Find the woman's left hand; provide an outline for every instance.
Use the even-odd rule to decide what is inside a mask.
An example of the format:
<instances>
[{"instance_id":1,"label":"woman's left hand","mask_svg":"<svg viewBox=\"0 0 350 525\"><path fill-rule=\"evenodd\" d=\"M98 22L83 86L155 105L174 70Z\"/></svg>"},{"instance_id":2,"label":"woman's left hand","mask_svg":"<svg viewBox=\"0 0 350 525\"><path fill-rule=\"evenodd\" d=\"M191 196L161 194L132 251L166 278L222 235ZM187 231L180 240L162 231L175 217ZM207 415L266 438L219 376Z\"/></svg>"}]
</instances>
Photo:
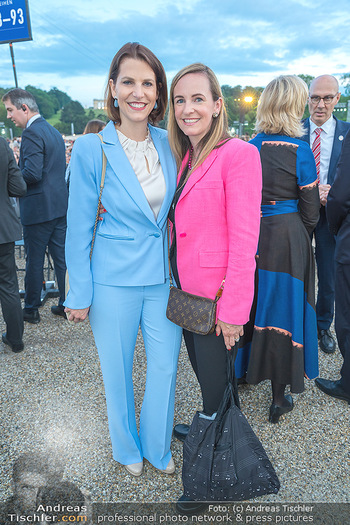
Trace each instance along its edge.
<instances>
[{"instance_id":1,"label":"woman's left hand","mask_svg":"<svg viewBox=\"0 0 350 525\"><path fill-rule=\"evenodd\" d=\"M64 310L66 314L68 320L77 323L84 321L87 317L89 312L90 307L89 307L82 309L73 309L66 307Z\"/></svg>"},{"instance_id":2,"label":"woman's left hand","mask_svg":"<svg viewBox=\"0 0 350 525\"><path fill-rule=\"evenodd\" d=\"M244 333L243 329L243 325L235 325L224 322L218 319L216 327L216 335L218 336L222 333L225 343L227 349L230 350L236 343L243 334Z\"/></svg>"}]
</instances>

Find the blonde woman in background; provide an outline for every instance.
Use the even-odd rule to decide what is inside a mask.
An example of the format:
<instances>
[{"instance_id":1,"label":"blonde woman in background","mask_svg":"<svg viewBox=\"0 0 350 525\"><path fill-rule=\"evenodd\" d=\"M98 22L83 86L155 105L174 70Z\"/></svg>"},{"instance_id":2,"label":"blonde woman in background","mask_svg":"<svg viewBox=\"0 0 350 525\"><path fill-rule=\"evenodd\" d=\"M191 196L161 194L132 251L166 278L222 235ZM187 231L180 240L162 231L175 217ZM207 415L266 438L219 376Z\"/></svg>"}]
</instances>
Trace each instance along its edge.
<instances>
[{"instance_id":1,"label":"blonde woman in background","mask_svg":"<svg viewBox=\"0 0 350 525\"><path fill-rule=\"evenodd\" d=\"M298 393L304 391L304 377L315 378L318 374L318 347L315 305L315 265L310 235L317 223L319 215L319 196L315 160L309 145L300 139L304 132L301 121L308 96L307 86L301 78L291 75L276 77L263 91L258 105L256 128L259 134L250 142L260 150L263 177L262 214L258 253L258 285L255 301L256 312L245 332L253 330L247 380L254 385L269 378L272 386L272 402L269 413L269 422L278 423L280 417L293 409L293 398L285 393L286 385L290 385L291 392Z\"/></svg>"}]
</instances>

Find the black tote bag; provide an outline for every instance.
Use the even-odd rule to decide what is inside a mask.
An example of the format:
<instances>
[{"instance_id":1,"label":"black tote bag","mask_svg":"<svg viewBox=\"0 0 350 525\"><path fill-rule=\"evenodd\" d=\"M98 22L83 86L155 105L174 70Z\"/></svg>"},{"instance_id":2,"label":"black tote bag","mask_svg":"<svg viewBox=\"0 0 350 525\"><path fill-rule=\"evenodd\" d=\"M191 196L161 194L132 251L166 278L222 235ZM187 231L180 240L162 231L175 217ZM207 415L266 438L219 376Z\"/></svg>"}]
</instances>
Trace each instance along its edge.
<instances>
[{"instance_id":1,"label":"black tote bag","mask_svg":"<svg viewBox=\"0 0 350 525\"><path fill-rule=\"evenodd\" d=\"M195 501L230 501L247 500L266 494L277 494L280 484L274 469L262 445L239 408L239 403L236 380L234 374L234 352L230 351L227 358L229 381L215 419L210 420L200 417L199 411L195 415L188 434L184 442L182 479L184 487L184 495Z\"/></svg>"}]
</instances>

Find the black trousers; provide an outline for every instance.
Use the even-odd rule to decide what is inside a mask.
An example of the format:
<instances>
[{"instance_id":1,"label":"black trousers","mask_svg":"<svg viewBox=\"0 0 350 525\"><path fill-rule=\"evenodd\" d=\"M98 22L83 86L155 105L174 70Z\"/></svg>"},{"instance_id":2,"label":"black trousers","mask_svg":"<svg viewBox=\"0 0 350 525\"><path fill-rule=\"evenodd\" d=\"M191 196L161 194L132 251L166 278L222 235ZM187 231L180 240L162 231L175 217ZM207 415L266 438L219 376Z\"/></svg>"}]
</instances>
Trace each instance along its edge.
<instances>
[{"instance_id":1,"label":"black trousers","mask_svg":"<svg viewBox=\"0 0 350 525\"><path fill-rule=\"evenodd\" d=\"M318 330L329 329L333 320L334 312L335 290L335 240L334 236L329 230L325 212L325 207L321 205L320 214L320 218L314 233L316 242L315 247L315 253L318 281L318 289L316 305L317 324Z\"/></svg>"},{"instance_id":2,"label":"black trousers","mask_svg":"<svg viewBox=\"0 0 350 525\"><path fill-rule=\"evenodd\" d=\"M27 311L37 310L41 305L41 293L43 282L43 269L46 247L48 248L53 260L59 292L59 304L63 304L65 297L65 275L66 271L65 254L66 216L49 221L27 226L23 226L23 235L26 252L25 300L25 307Z\"/></svg>"},{"instance_id":3,"label":"black trousers","mask_svg":"<svg viewBox=\"0 0 350 525\"><path fill-rule=\"evenodd\" d=\"M13 344L18 344L22 343L23 329L24 331L23 316L18 285L14 252L15 242L0 244L0 299L3 315L6 325L6 329L7 339Z\"/></svg>"},{"instance_id":4,"label":"black trousers","mask_svg":"<svg viewBox=\"0 0 350 525\"><path fill-rule=\"evenodd\" d=\"M350 394L350 265L340 263L336 262L335 289L335 327L339 348L344 360L341 370L341 384L345 391Z\"/></svg>"},{"instance_id":5,"label":"black trousers","mask_svg":"<svg viewBox=\"0 0 350 525\"><path fill-rule=\"evenodd\" d=\"M222 334L218 336L214 333L209 335L203 336L184 330L183 332L186 345L191 364L199 382L202 394L203 402L203 410L205 414L211 415L218 410L221 401L227 384L227 351Z\"/></svg>"}]
</instances>

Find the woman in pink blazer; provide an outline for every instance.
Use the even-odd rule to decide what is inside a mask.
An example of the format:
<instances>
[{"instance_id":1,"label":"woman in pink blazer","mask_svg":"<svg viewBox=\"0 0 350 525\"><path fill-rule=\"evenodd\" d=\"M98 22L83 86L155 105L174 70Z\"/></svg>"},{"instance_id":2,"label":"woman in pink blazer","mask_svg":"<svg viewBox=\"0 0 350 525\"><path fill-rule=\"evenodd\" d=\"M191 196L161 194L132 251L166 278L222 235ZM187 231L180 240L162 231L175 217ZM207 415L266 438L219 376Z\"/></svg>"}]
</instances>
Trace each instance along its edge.
<instances>
[{"instance_id":1,"label":"woman in pink blazer","mask_svg":"<svg viewBox=\"0 0 350 525\"><path fill-rule=\"evenodd\" d=\"M171 263L177 286L190 293L214 299L224 277L225 281L222 296L218 303L216 331L212 334L203 336L184 330L184 336L190 360L200 385L203 398L203 417L213 417L219 406L226 384L226 349L231 349L243 334L243 325L248 321L254 293L255 258L259 234L261 194L261 166L258 150L250 144L230 137L227 130L227 118L219 83L214 73L203 64L193 64L181 70L173 80L170 92L169 125L169 141L179 167L178 184L169 216L173 226L173 236L170 254ZM181 439L186 433L186 425L177 425L179 431L174 434ZM179 503L187 500L183 495Z\"/></svg>"}]
</instances>

